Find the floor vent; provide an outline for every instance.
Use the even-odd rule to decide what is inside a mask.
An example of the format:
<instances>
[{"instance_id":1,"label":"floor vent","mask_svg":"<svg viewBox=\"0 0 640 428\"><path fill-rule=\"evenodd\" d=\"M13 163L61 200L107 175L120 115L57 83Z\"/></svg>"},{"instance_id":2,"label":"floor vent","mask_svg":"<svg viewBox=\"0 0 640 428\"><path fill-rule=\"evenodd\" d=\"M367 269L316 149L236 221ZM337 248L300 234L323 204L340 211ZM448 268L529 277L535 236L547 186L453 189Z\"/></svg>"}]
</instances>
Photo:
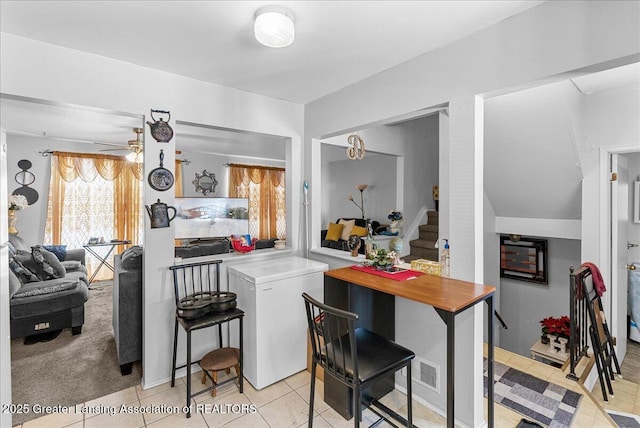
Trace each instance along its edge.
<instances>
[{"instance_id":1,"label":"floor vent","mask_svg":"<svg viewBox=\"0 0 640 428\"><path fill-rule=\"evenodd\" d=\"M412 376L415 381L440 394L440 366L423 358L416 357L413 361L412 368Z\"/></svg>"}]
</instances>

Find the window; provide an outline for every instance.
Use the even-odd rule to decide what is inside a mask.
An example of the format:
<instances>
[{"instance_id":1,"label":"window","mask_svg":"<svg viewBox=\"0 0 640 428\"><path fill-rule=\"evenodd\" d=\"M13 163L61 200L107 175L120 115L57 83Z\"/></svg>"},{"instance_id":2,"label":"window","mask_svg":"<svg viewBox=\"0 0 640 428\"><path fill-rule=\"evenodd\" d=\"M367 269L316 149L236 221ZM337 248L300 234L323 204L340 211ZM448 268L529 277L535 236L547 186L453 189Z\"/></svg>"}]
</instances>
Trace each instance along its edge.
<instances>
[{"instance_id":1,"label":"window","mask_svg":"<svg viewBox=\"0 0 640 428\"><path fill-rule=\"evenodd\" d=\"M126 239L135 244L141 244L144 231L144 226L141 199L143 188L141 165L128 162L121 157L86 154L54 152L52 156L52 168L45 233L45 244L64 244L71 248L79 248L88 242L90 237L102 237L106 240L117 239ZM87 253L87 266L90 276L100 261ZM112 273L104 268L95 279L111 279Z\"/></svg>"},{"instance_id":2,"label":"window","mask_svg":"<svg viewBox=\"0 0 640 428\"><path fill-rule=\"evenodd\" d=\"M283 168L252 165L230 164L229 197L245 197L249 199L249 231L251 235L260 239L286 239L286 233L285 169Z\"/></svg>"}]
</instances>

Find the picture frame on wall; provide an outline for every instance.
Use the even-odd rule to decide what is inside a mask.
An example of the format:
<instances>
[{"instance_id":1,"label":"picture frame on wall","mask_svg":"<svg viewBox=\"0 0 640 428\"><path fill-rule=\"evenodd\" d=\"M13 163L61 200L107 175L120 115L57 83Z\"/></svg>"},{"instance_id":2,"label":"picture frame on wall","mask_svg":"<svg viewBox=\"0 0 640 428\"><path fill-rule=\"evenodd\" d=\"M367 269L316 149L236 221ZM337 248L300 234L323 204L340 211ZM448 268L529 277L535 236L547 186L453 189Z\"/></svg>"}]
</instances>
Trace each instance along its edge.
<instances>
[{"instance_id":1,"label":"picture frame on wall","mask_svg":"<svg viewBox=\"0 0 640 428\"><path fill-rule=\"evenodd\" d=\"M547 267L548 257L547 253L548 241L544 239L539 239L523 237L516 235L501 235L500 240L500 277L548 285L548 271Z\"/></svg>"}]
</instances>

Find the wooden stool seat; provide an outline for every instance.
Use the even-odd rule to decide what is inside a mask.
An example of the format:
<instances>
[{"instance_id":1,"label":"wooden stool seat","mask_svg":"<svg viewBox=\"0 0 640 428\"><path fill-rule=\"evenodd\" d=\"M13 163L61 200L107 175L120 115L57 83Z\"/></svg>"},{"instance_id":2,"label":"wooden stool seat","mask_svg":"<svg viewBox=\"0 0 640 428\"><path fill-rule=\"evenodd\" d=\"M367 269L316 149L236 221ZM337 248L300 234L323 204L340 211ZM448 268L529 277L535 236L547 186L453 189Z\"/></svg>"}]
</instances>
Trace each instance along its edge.
<instances>
[{"instance_id":1,"label":"wooden stool seat","mask_svg":"<svg viewBox=\"0 0 640 428\"><path fill-rule=\"evenodd\" d=\"M225 347L223 348L217 349L208 353L201 359L200 364L203 370L202 384L206 383L206 372L209 371L215 385L217 383L217 371L225 370L228 375L232 366L234 368L238 377L240 373L240 351L236 348ZM216 397L216 389L214 388L211 392L212 397Z\"/></svg>"}]
</instances>

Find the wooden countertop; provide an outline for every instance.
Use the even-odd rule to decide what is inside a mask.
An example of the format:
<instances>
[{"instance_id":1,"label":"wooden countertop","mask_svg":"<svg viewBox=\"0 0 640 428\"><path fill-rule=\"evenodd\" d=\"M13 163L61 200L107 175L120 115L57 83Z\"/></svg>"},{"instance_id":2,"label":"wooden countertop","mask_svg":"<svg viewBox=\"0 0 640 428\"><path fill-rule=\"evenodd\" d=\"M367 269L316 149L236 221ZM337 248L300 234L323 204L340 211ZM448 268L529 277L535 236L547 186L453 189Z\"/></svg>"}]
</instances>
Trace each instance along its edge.
<instances>
[{"instance_id":1,"label":"wooden countertop","mask_svg":"<svg viewBox=\"0 0 640 428\"><path fill-rule=\"evenodd\" d=\"M324 275L358 285L433 306L438 309L453 313L461 312L479 301L484 300L493 294L496 287L426 274L419 276L414 279L403 281L397 281L360 271L347 267L326 271Z\"/></svg>"}]
</instances>

